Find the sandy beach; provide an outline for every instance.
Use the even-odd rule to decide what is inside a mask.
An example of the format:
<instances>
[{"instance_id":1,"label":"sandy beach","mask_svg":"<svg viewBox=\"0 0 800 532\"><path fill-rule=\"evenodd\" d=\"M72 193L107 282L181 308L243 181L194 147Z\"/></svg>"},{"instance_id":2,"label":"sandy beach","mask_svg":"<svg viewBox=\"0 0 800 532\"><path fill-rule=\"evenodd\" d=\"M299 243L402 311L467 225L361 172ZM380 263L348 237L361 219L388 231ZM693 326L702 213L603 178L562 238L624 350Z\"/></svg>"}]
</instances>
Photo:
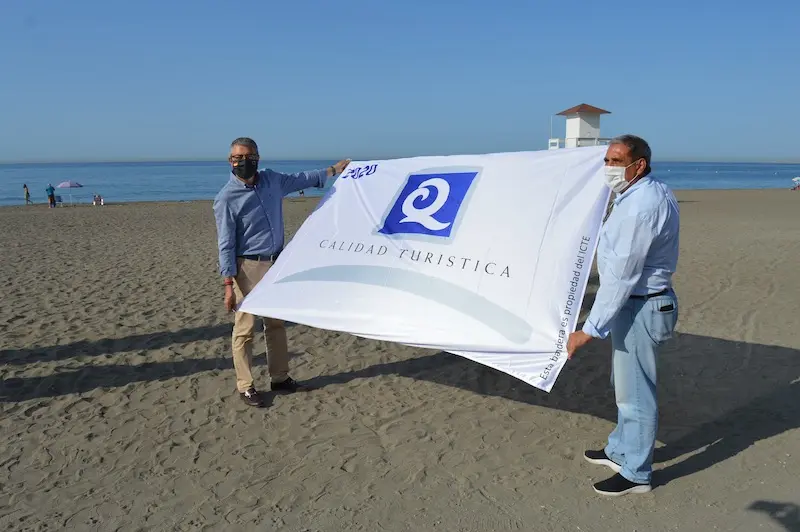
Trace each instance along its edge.
<instances>
[{"instance_id":1,"label":"sandy beach","mask_svg":"<svg viewBox=\"0 0 800 532\"><path fill-rule=\"evenodd\" d=\"M682 214L681 253L676 287L680 300L679 336L662 354L659 370L661 414L653 492L609 500L593 493L590 484L609 476L606 470L583 462L582 451L602 445L617 416L609 380L610 343L596 341L566 366L550 395L510 377L460 357L293 325L289 329L293 376L318 387L309 393L275 397L267 409L247 408L236 394L230 352L231 316L223 310L211 202L159 203L49 209L40 206L0 208L0 267L3 293L0 311L0 427L0 527L4 530L162 530L411 531L800 530L800 193L778 190L678 192ZM295 232L317 199L286 199L287 235ZM263 355L256 369L257 384L267 383Z\"/></svg>"}]
</instances>

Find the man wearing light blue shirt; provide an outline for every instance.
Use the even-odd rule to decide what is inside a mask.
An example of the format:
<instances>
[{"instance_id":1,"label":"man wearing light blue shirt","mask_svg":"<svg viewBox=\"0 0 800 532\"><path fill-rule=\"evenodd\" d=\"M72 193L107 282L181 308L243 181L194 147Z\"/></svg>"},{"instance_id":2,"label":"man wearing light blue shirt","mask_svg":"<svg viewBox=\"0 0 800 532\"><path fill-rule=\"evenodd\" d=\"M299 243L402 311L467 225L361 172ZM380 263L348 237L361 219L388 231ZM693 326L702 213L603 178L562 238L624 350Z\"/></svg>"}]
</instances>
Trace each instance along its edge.
<instances>
[{"instance_id":1,"label":"man wearing light blue shirt","mask_svg":"<svg viewBox=\"0 0 800 532\"><path fill-rule=\"evenodd\" d=\"M342 160L326 169L286 174L267 169L258 171L259 154L257 145L252 139L243 137L233 141L229 158L232 170L228 181L216 196L213 206L217 229L220 272L224 279L224 302L226 310L232 311L263 277L277 258L284 246L284 224L282 206L283 197L290 193L313 187L324 188L326 179L342 172L350 161ZM252 350L256 316L236 311L232 336L233 361L237 379L237 388L243 401L249 405L259 407L264 405L264 399L254 386L251 370ZM294 392L303 388L288 375L288 353L286 331L282 320L263 318L263 323L272 391Z\"/></svg>"},{"instance_id":2,"label":"man wearing light blue shirt","mask_svg":"<svg viewBox=\"0 0 800 532\"><path fill-rule=\"evenodd\" d=\"M591 463L610 467L617 474L593 486L597 493L612 496L649 492L651 488L652 458L656 436L658 412L656 392L657 348L672 336L678 315L678 301L672 286L672 276L676 270L679 250L679 208L675 197L666 185L651 176L651 149L644 140L631 134L612 139L606 154L604 170L608 186L616 193L611 211L600 233L597 256L600 285L590 313L582 329L571 334L567 346L569 357L593 338L605 338L610 334L612 341L612 379L618 411L618 422L604 449L586 451L585 459Z\"/></svg>"}]
</instances>

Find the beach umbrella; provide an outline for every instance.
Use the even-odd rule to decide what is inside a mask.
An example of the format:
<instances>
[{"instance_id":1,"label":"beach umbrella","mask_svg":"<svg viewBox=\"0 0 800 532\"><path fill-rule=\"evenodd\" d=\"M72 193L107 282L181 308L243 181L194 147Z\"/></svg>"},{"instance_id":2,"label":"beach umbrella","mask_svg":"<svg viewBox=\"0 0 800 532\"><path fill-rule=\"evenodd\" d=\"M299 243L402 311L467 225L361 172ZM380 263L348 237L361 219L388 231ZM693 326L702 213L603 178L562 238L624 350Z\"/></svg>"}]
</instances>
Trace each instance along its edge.
<instances>
[{"instance_id":1,"label":"beach umbrella","mask_svg":"<svg viewBox=\"0 0 800 532\"><path fill-rule=\"evenodd\" d=\"M84 186L83 185L77 182L68 180L63 182L59 184L56 188L65 188L69 189L76 188L81 188ZM70 204L72 204L72 195L70 192Z\"/></svg>"}]
</instances>

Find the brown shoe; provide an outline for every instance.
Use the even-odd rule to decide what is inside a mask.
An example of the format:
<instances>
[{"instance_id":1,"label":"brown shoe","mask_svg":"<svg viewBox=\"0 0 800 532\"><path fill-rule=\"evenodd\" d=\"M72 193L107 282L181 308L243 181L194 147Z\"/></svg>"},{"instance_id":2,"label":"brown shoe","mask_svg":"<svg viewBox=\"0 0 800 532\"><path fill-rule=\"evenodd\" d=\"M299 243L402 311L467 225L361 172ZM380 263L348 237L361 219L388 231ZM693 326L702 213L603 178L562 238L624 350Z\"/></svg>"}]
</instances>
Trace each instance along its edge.
<instances>
[{"instance_id":1,"label":"brown shoe","mask_svg":"<svg viewBox=\"0 0 800 532\"><path fill-rule=\"evenodd\" d=\"M257 407L261 407L265 406L263 398L255 388L252 387L244 392L240 392L240 397L247 405Z\"/></svg>"}]
</instances>

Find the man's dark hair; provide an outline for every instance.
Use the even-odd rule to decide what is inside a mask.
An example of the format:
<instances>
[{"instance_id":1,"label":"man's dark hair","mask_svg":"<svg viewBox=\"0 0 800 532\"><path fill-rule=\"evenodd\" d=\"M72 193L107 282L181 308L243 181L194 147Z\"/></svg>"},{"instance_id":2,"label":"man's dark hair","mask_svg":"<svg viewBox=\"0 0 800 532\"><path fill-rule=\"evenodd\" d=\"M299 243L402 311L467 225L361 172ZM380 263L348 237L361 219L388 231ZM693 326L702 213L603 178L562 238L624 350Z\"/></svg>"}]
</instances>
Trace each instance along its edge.
<instances>
[{"instance_id":1,"label":"man's dark hair","mask_svg":"<svg viewBox=\"0 0 800 532\"><path fill-rule=\"evenodd\" d=\"M640 137L630 134L626 134L613 138L609 144L622 144L629 148L631 157L633 161L643 158L646 163L645 175L651 171L651 149L648 143Z\"/></svg>"},{"instance_id":2,"label":"man's dark hair","mask_svg":"<svg viewBox=\"0 0 800 532\"><path fill-rule=\"evenodd\" d=\"M231 148L238 145L246 147L252 149L258 155L258 147L256 143L253 139L246 137L241 137L234 140L231 144Z\"/></svg>"}]
</instances>

